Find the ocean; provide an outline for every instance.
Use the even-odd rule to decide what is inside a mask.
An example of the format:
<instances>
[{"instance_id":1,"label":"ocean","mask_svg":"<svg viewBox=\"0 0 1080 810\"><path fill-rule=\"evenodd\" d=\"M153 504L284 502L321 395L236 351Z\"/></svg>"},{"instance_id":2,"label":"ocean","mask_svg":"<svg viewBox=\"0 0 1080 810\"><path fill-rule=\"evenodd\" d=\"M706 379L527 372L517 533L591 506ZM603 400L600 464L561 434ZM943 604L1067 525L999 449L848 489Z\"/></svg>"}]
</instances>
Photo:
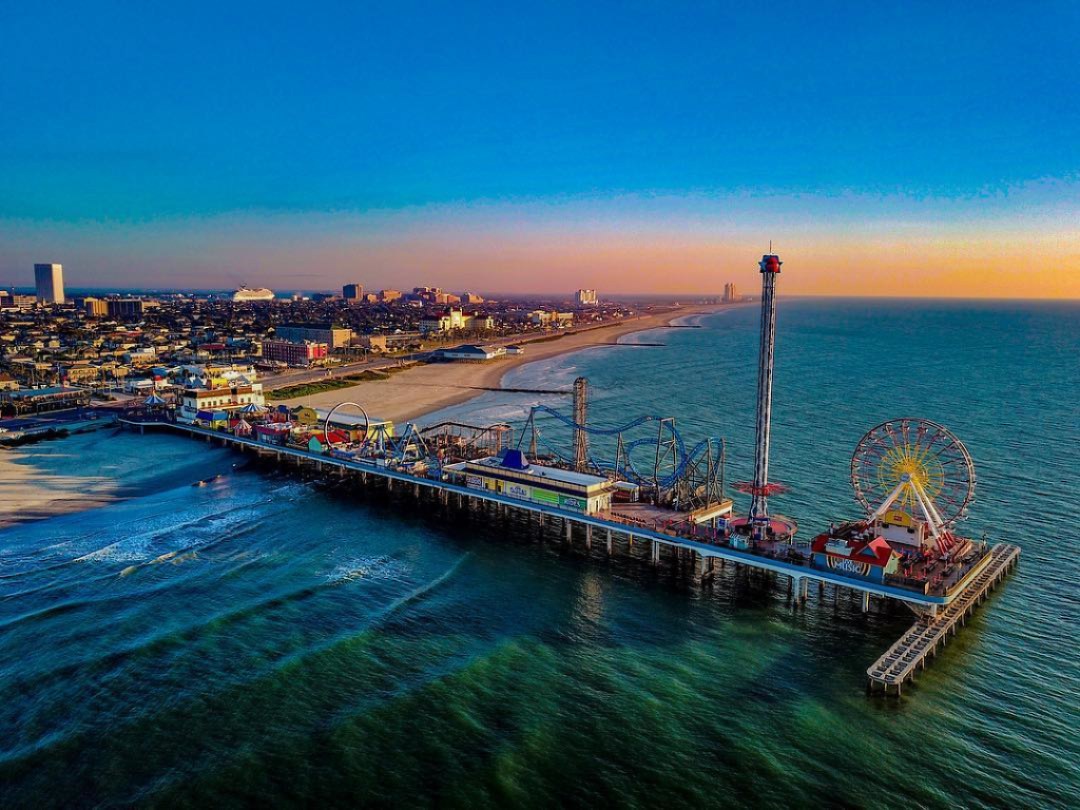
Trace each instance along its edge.
<instances>
[{"instance_id":1,"label":"ocean","mask_svg":"<svg viewBox=\"0 0 1080 810\"><path fill-rule=\"evenodd\" d=\"M280 805L455 806L981 807L1076 807L1080 796L1080 599L1077 530L1080 512L1080 304L780 299L771 477L791 487L772 506L798 520L803 533L860 513L847 479L850 454L863 432L889 418L914 415L942 423L968 444L979 482L964 534L1020 544L1021 565L900 699L867 696L864 671L913 620L903 607L876 604L865 616L848 596L812 593L805 609L791 608L784 583L728 570L714 585L695 586L675 571L565 545L517 519L492 522L251 467L246 458L184 438L97 432L25 448L27 463L44 472L114 479L120 500L100 508L0 530L0 803L2 807ZM709 435L726 439L726 482L750 478L758 313L747 305L624 338L631 345L600 347L519 367L506 376L505 387L566 389L578 375L590 379L590 423L614 426L642 414L673 416L688 446ZM521 423L533 403L570 408L567 396L491 393L431 417ZM557 426L544 423L543 441L564 442ZM205 488L191 482L221 474Z\"/></svg>"}]
</instances>

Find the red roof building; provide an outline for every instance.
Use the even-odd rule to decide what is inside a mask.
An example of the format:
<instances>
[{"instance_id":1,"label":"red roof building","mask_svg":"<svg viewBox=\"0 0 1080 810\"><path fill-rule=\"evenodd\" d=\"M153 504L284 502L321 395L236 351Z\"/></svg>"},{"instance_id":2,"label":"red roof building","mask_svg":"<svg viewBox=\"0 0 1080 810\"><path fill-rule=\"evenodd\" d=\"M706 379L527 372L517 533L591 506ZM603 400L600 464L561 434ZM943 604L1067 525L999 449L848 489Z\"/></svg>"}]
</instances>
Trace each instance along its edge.
<instances>
[{"instance_id":1,"label":"red roof building","mask_svg":"<svg viewBox=\"0 0 1080 810\"><path fill-rule=\"evenodd\" d=\"M883 537L874 535L862 536L853 532L834 534L826 532L816 537L813 541L811 547L814 563L848 576L860 577L882 582L887 574L895 574L899 567L900 556Z\"/></svg>"}]
</instances>

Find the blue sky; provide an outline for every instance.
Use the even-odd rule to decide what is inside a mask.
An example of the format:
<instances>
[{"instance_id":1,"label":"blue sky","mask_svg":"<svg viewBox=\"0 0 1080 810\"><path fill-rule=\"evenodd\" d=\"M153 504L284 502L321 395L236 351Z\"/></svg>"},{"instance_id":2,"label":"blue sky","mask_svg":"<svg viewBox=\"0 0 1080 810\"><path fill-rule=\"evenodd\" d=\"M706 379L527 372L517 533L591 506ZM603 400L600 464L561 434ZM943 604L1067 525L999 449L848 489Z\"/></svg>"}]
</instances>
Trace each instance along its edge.
<instances>
[{"instance_id":1,"label":"blue sky","mask_svg":"<svg viewBox=\"0 0 1080 810\"><path fill-rule=\"evenodd\" d=\"M289 231L296 249L349 245L345 265L391 284L395 262L372 267L357 234L455 236L479 233L520 243L521 233L574 231L590 221L611 233L652 228L655 222L713 221L736 242L760 223L784 233L784 210L801 223L822 219L821 238L913 219L968 230L1016 218L1032 231L1060 226L1077 210L1080 4L769 4L766 11L741 4L602 3L544 4L60 3L5 5L0 14L0 278L15 278L30 254L59 249L66 267L84 266L100 279L119 282L149 259L195 281L215 263L249 255L275 279L286 270L260 254L259 222L270 232ZM199 256L166 246L201 236L219 252ZM229 243L220 230L240 218L244 241ZM779 199L780 221L760 217ZM327 267L327 287L346 268Z\"/></svg>"}]
</instances>

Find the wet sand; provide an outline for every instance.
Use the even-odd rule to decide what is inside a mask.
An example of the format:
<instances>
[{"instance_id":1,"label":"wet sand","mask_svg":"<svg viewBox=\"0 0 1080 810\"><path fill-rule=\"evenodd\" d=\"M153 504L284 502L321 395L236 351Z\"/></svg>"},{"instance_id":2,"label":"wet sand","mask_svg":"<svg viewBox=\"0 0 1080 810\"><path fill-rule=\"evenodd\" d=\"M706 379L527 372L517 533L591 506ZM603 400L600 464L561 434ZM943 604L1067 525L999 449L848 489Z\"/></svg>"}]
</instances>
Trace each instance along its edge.
<instances>
[{"instance_id":1,"label":"wet sand","mask_svg":"<svg viewBox=\"0 0 1080 810\"><path fill-rule=\"evenodd\" d=\"M267 397L269 402L295 407L301 405L326 409L341 402L353 401L362 405L372 419L387 419L399 423L416 419L428 413L465 402L488 390L500 388L503 377L512 369L529 362L545 359L598 345L609 344L628 334L668 325L673 321L692 315L720 310L723 305L701 305L687 307L610 324L605 326L564 335L552 340L524 343L526 353L481 363L438 363L420 366L396 373L390 379L361 382L353 386L290 399L275 399L271 392Z\"/></svg>"},{"instance_id":2,"label":"wet sand","mask_svg":"<svg viewBox=\"0 0 1080 810\"><path fill-rule=\"evenodd\" d=\"M0 529L22 522L93 508L114 501L112 482L105 479L74 475L60 475L44 472L32 463L26 463L27 453L18 449L0 448Z\"/></svg>"}]
</instances>

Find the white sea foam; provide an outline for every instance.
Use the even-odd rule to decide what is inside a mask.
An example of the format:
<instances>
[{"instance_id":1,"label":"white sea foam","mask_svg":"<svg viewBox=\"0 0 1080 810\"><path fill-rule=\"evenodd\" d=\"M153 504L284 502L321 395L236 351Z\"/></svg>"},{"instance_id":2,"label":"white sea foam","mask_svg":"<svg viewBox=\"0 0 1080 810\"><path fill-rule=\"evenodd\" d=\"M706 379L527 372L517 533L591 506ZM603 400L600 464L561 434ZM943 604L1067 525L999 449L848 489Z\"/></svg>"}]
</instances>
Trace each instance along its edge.
<instances>
[{"instance_id":1,"label":"white sea foam","mask_svg":"<svg viewBox=\"0 0 1080 810\"><path fill-rule=\"evenodd\" d=\"M395 580L403 578L408 571L408 567L401 561L387 556L361 557L353 558L338 565L325 575L328 583L341 583L363 579L374 580Z\"/></svg>"}]
</instances>

